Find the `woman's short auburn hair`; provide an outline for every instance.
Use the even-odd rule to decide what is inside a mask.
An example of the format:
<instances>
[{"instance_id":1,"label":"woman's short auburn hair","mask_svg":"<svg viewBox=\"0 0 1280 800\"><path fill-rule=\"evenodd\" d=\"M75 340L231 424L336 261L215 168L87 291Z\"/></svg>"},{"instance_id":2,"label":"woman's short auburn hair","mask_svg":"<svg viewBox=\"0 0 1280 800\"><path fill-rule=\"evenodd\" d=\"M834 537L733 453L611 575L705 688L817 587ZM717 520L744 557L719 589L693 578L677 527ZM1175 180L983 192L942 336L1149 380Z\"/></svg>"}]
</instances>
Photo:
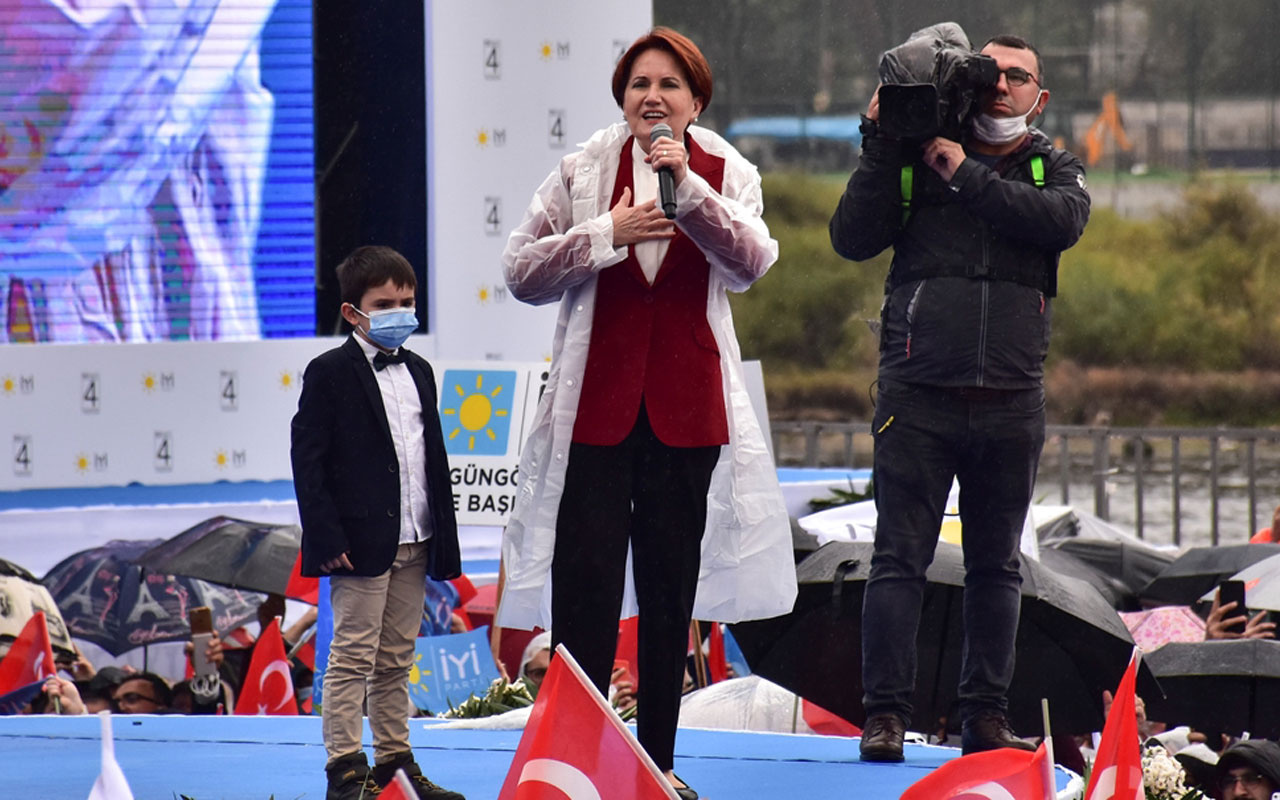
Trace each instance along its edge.
<instances>
[{"instance_id":1,"label":"woman's short auburn hair","mask_svg":"<svg viewBox=\"0 0 1280 800\"><path fill-rule=\"evenodd\" d=\"M682 68L694 98L701 100L704 112L712 97L713 82L710 66L696 44L685 36L670 28L659 26L635 41L618 61L612 79L612 92L618 106L622 108L624 95L634 62L644 52L651 49L659 49L668 52Z\"/></svg>"}]
</instances>

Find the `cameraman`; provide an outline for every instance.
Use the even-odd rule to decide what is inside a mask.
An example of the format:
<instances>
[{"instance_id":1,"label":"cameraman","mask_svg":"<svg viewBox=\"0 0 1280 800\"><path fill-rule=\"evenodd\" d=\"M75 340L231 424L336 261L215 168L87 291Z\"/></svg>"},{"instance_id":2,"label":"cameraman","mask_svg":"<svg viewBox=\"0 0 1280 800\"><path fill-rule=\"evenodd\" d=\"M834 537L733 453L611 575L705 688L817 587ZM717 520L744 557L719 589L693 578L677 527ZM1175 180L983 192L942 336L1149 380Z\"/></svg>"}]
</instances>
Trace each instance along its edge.
<instances>
[{"instance_id":1,"label":"cameraman","mask_svg":"<svg viewBox=\"0 0 1280 800\"><path fill-rule=\"evenodd\" d=\"M1034 485L1045 427L1043 377L1059 254L1080 238L1091 207L1081 162L1072 154L1053 148L1045 134L1027 128L1049 102L1038 51L1021 38L1002 34L981 48L1001 70L994 86L983 91L962 143L938 137L920 144L890 139L879 132L879 90L864 115L862 155L829 226L834 250L852 260L868 260L891 245L894 249L882 311L873 482L878 514L874 556L865 595L862 627L865 727L860 749L862 761L902 761L903 734L911 719L918 629L927 566L931 562L953 476L959 483L966 576L963 612L965 640L959 697L964 754L1003 747L1033 748L1013 735L1006 716L1020 603L1019 543Z\"/></svg>"}]
</instances>

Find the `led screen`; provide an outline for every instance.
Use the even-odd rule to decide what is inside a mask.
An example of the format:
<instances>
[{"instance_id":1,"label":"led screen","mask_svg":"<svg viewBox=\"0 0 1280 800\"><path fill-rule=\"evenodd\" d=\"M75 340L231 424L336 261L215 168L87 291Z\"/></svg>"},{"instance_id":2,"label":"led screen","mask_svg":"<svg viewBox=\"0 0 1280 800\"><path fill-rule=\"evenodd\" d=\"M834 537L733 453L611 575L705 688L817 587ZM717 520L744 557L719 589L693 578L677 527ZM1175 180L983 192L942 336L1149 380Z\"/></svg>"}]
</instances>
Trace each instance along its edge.
<instances>
[{"instance_id":1,"label":"led screen","mask_svg":"<svg viewBox=\"0 0 1280 800\"><path fill-rule=\"evenodd\" d=\"M243 340L314 335L314 228L311 12L308 0L0 0L0 342L123 342L177 340Z\"/></svg>"}]
</instances>

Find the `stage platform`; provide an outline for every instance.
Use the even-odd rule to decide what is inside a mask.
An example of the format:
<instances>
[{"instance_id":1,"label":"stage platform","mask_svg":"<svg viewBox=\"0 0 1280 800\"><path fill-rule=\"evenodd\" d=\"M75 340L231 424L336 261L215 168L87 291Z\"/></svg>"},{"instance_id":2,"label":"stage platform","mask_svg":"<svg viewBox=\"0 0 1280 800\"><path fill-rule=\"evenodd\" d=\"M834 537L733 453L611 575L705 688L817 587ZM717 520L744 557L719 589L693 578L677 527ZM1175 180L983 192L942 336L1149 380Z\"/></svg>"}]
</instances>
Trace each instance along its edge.
<instances>
[{"instance_id":1,"label":"stage platform","mask_svg":"<svg viewBox=\"0 0 1280 800\"><path fill-rule=\"evenodd\" d=\"M325 790L320 719L313 717L204 717L117 715L113 721L116 757L137 800L175 800L183 795L194 800L321 800ZM864 765L857 760L857 739L818 736L680 729L677 741L676 771L711 800L776 800L780 798L897 798L906 787L959 752L951 748L908 745L904 764ZM0 716L0 753L3 757L5 796L49 800L78 800L87 797L100 768L100 724L97 717ZM475 800L494 800L499 792L522 732L446 728L431 720L413 720L412 737L416 758L430 778ZM1059 797L1073 796L1079 789L1069 790L1074 774L1058 769Z\"/></svg>"}]
</instances>

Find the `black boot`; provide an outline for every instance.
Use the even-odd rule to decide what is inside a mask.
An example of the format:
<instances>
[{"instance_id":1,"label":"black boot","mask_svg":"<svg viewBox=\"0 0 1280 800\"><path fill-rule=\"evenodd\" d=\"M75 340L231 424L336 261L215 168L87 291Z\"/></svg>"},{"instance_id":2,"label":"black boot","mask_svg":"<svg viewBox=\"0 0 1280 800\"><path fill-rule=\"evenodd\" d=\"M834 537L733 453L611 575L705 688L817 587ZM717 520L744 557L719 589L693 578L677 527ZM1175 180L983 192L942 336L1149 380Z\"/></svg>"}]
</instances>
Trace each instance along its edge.
<instances>
[{"instance_id":1,"label":"black boot","mask_svg":"<svg viewBox=\"0 0 1280 800\"><path fill-rule=\"evenodd\" d=\"M962 751L963 755L1000 748L1010 748L1028 751L1036 751L1036 746L1015 736L1005 714L997 709L983 709L964 721L962 728Z\"/></svg>"},{"instance_id":2,"label":"black boot","mask_svg":"<svg viewBox=\"0 0 1280 800\"><path fill-rule=\"evenodd\" d=\"M380 792L380 787L373 779L364 752L361 751L339 757L326 766L327 784L326 800L366 800L377 797Z\"/></svg>"},{"instance_id":3,"label":"black boot","mask_svg":"<svg viewBox=\"0 0 1280 800\"><path fill-rule=\"evenodd\" d=\"M375 764L371 774L379 787L386 787L393 779L397 769L403 769L419 800L465 800L463 795L443 788L435 784L424 775L415 761L412 752L407 751L393 755L388 761Z\"/></svg>"},{"instance_id":4,"label":"black boot","mask_svg":"<svg viewBox=\"0 0 1280 800\"><path fill-rule=\"evenodd\" d=\"M906 726L901 717L893 713L880 713L871 715L866 722L860 743L860 760L872 762L900 762L904 761L903 744Z\"/></svg>"}]
</instances>

